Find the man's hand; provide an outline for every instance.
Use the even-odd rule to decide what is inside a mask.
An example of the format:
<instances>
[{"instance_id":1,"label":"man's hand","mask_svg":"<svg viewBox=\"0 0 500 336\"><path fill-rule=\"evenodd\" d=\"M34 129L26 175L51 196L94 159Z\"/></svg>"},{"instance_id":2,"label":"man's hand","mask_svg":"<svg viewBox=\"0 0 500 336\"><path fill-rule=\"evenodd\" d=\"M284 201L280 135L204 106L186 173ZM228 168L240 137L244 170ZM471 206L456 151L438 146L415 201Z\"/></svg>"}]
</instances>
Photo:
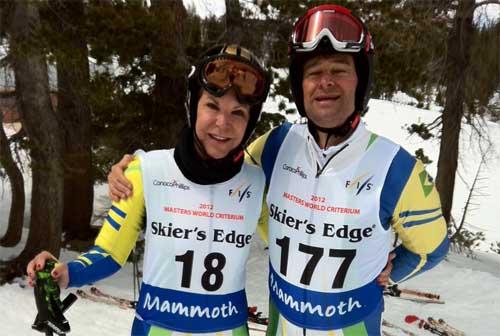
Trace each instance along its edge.
<instances>
[{"instance_id":1,"label":"man's hand","mask_svg":"<svg viewBox=\"0 0 500 336\"><path fill-rule=\"evenodd\" d=\"M117 202L123 199L125 199L132 195L132 184L125 178L124 171L133 160L135 156L126 154L128 155L124 155L120 162L112 166L111 172L108 175L108 194L111 200Z\"/></svg>"},{"instance_id":2,"label":"man's hand","mask_svg":"<svg viewBox=\"0 0 500 336\"><path fill-rule=\"evenodd\" d=\"M28 276L28 286L34 287L36 279L36 271L42 270L45 266L45 262L48 260L57 260L50 252L46 251L42 251L29 262L26 269L26 272ZM53 279L58 283L60 288L63 289L67 288L69 281L69 277L68 268L66 263L57 263L51 273Z\"/></svg>"},{"instance_id":3,"label":"man's hand","mask_svg":"<svg viewBox=\"0 0 500 336\"><path fill-rule=\"evenodd\" d=\"M390 253L388 257L388 260L386 266L382 272L379 275L377 279L377 283L384 288L388 286L389 282L390 274L392 270L393 266L392 261L396 256L396 254L394 253Z\"/></svg>"}]
</instances>

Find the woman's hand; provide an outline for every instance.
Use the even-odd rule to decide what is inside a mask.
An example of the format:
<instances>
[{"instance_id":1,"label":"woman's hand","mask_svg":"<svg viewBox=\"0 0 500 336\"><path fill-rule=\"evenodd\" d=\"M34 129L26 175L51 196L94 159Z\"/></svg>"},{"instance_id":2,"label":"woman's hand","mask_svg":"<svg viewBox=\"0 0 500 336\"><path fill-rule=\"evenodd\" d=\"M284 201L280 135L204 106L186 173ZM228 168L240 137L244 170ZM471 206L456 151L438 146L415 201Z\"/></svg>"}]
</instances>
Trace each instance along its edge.
<instances>
[{"instance_id":1,"label":"woman's hand","mask_svg":"<svg viewBox=\"0 0 500 336\"><path fill-rule=\"evenodd\" d=\"M124 171L133 160L135 156L126 154L117 164L113 165L111 171L108 175L108 194L111 200L117 202L126 198L132 195L132 184L125 178Z\"/></svg>"},{"instance_id":2,"label":"woman's hand","mask_svg":"<svg viewBox=\"0 0 500 336\"><path fill-rule=\"evenodd\" d=\"M29 262L26 269L26 272L28 276L28 286L34 287L36 280L36 271L42 270L45 266L45 262L48 260L57 260L50 252L46 251L42 251ZM69 283L69 276L67 264L58 262L54 268L51 273L53 279L58 283L60 288L63 289L67 288Z\"/></svg>"}]
</instances>

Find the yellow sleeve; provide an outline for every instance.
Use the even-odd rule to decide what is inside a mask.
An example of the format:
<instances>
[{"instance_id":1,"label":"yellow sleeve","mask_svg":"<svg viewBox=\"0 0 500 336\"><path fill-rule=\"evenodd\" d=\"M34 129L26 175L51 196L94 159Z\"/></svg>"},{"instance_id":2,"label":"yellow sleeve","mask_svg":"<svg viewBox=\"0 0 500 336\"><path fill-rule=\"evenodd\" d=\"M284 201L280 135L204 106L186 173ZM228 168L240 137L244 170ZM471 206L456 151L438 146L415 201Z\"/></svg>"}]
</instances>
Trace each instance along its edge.
<instances>
[{"instance_id":1,"label":"yellow sleeve","mask_svg":"<svg viewBox=\"0 0 500 336\"><path fill-rule=\"evenodd\" d=\"M125 263L136 242L142 228L143 218L145 211L145 206L141 171L139 158L136 157L129 165L125 172L125 176L133 184L133 194L128 198L119 202L113 202L112 206L97 238L95 244L103 249L112 256L113 259L121 265Z\"/></svg>"},{"instance_id":2,"label":"yellow sleeve","mask_svg":"<svg viewBox=\"0 0 500 336\"><path fill-rule=\"evenodd\" d=\"M421 254L432 253L442 242L447 233L447 227L441 211L441 206L438 192L426 171L421 161L417 161L408 181L397 204L393 217L393 227L398 234L406 248L414 253Z\"/></svg>"},{"instance_id":3,"label":"yellow sleeve","mask_svg":"<svg viewBox=\"0 0 500 336\"><path fill-rule=\"evenodd\" d=\"M257 165L262 168L262 153L267 140L272 130L270 130L263 135L258 138L249 145L246 152L245 159L247 163ZM265 192L264 192L262 208L257 227L256 231L262 240L268 245L268 209L266 200L267 194L267 186Z\"/></svg>"},{"instance_id":4,"label":"yellow sleeve","mask_svg":"<svg viewBox=\"0 0 500 336\"><path fill-rule=\"evenodd\" d=\"M397 255L394 264L394 268L390 278L399 281L404 280L433 267L443 259L448 251L449 241L447 237L447 225L442 215L439 195L432 180L425 170L423 165L418 159L396 205L392 219L392 225L402 243L395 251Z\"/></svg>"},{"instance_id":5,"label":"yellow sleeve","mask_svg":"<svg viewBox=\"0 0 500 336\"><path fill-rule=\"evenodd\" d=\"M267 191L264 192L263 201L260 217L259 218L256 231L257 231L257 233L267 246L269 245L268 229L269 221L269 213L267 204L266 199L267 195Z\"/></svg>"},{"instance_id":6,"label":"yellow sleeve","mask_svg":"<svg viewBox=\"0 0 500 336\"><path fill-rule=\"evenodd\" d=\"M262 155L264 147L269 136L272 130L270 130L263 135L259 137L250 144L247 148L245 158L246 162L252 164L262 167Z\"/></svg>"}]
</instances>

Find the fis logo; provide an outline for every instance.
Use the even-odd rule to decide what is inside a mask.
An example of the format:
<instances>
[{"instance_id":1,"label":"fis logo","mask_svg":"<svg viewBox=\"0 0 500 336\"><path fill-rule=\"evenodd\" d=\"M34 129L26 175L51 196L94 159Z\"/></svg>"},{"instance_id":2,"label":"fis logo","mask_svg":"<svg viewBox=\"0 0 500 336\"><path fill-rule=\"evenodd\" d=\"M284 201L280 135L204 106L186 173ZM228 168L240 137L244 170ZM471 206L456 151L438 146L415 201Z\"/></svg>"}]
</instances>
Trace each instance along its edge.
<instances>
[{"instance_id":1,"label":"fis logo","mask_svg":"<svg viewBox=\"0 0 500 336\"><path fill-rule=\"evenodd\" d=\"M290 166L285 163L284 165L283 163L282 169L290 172L299 176L304 179L307 179L307 174L302 170L300 166L298 166L295 168Z\"/></svg>"},{"instance_id":2,"label":"fis logo","mask_svg":"<svg viewBox=\"0 0 500 336\"><path fill-rule=\"evenodd\" d=\"M360 176L351 181L352 180L347 180L345 183L345 188L349 190L356 190L356 195L359 195L362 191L366 190L367 191L371 190L374 184L369 182L373 179L373 175L367 178L366 179L367 174L364 174Z\"/></svg>"},{"instance_id":3,"label":"fis logo","mask_svg":"<svg viewBox=\"0 0 500 336\"><path fill-rule=\"evenodd\" d=\"M229 189L228 195L232 198L238 198L238 201L241 203L243 199L250 198L252 193L250 189L251 185L251 184L245 187L245 183L243 183L235 189Z\"/></svg>"}]
</instances>

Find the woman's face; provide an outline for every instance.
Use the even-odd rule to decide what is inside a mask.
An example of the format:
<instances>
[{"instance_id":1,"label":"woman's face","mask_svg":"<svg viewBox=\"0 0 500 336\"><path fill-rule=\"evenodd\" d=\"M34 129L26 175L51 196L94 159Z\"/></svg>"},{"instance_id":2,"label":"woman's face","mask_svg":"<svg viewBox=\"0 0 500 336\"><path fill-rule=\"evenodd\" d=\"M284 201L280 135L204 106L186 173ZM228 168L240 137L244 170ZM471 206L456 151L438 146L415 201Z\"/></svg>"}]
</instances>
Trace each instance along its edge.
<instances>
[{"instance_id":1,"label":"woman's face","mask_svg":"<svg viewBox=\"0 0 500 336\"><path fill-rule=\"evenodd\" d=\"M225 157L229 152L237 147L242 141L249 119L251 106L239 103L235 95L234 90L229 90L226 94L221 97L216 97L203 90L198 103L195 130L197 136L201 144L209 156L214 159L220 159Z\"/></svg>"}]
</instances>

